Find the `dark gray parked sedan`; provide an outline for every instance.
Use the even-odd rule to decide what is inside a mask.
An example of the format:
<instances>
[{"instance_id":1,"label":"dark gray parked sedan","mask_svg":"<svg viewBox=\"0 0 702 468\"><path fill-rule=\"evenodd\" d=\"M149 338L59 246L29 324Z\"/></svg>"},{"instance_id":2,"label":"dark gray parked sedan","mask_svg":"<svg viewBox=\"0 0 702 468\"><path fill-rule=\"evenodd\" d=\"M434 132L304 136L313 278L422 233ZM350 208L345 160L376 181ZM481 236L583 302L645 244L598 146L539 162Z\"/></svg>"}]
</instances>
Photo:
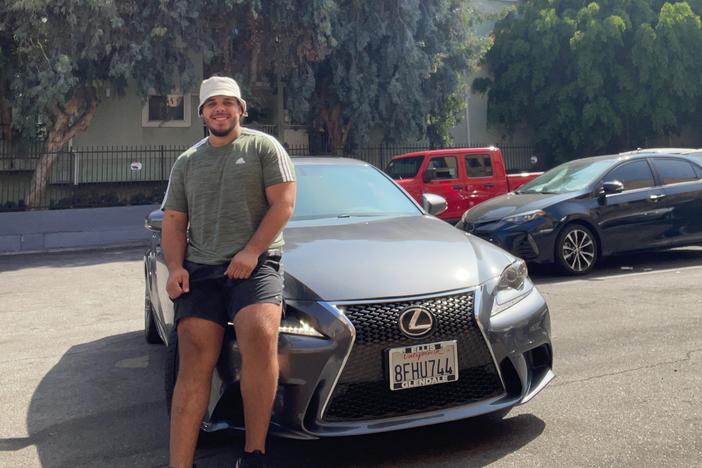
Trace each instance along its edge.
<instances>
[{"instance_id":1,"label":"dark gray parked sedan","mask_svg":"<svg viewBox=\"0 0 702 468\"><path fill-rule=\"evenodd\" d=\"M295 161L298 178L298 198L294 215L285 232L285 318L280 328L280 378L271 431L288 437L309 438L373 433L434 424L489 413L503 414L514 406L527 402L553 378L549 311L544 300L529 278L523 261L486 241L458 230L432 216L446 208L443 198L426 194L424 209L382 172L366 163L348 159L302 158ZM167 273L160 245L160 211L148 217L146 226L154 232L152 244L145 256L147 341L167 343L166 395L170 401L178 363L172 304L165 291ZM244 428L238 380L240 359L234 331L229 327L213 380L211 399L201 428L207 432L227 428Z\"/></svg>"}]
</instances>

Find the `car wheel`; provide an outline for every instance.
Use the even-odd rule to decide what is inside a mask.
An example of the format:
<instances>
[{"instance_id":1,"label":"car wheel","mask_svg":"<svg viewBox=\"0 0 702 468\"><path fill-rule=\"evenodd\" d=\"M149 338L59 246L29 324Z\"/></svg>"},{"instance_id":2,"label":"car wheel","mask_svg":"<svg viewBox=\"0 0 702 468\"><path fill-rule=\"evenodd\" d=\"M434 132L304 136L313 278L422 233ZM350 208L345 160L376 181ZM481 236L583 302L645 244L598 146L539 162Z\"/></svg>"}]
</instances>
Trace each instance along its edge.
<instances>
[{"instance_id":1,"label":"car wheel","mask_svg":"<svg viewBox=\"0 0 702 468\"><path fill-rule=\"evenodd\" d=\"M145 304L144 309L145 327L144 329L146 342L150 344L164 344L158 332L155 321L152 304L150 300L148 292L145 292Z\"/></svg>"},{"instance_id":2,"label":"car wheel","mask_svg":"<svg viewBox=\"0 0 702 468\"><path fill-rule=\"evenodd\" d=\"M555 256L559 266L565 272L572 275L581 275L589 273L594 267L598 259L598 247L596 238L590 229L581 224L568 224L560 234L557 241Z\"/></svg>"}]
</instances>

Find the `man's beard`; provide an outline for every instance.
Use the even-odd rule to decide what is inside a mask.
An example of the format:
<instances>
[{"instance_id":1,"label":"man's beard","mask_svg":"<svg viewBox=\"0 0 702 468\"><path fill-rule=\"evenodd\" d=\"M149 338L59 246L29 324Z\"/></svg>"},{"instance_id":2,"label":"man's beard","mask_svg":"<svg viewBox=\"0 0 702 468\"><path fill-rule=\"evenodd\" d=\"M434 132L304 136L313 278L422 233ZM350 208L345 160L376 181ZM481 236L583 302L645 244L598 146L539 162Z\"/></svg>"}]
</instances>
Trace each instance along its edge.
<instances>
[{"instance_id":1,"label":"man's beard","mask_svg":"<svg viewBox=\"0 0 702 468\"><path fill-rule=\"evenodd\" d=\"M239 125L239 121L234 121L231 126L223 130L219 130L209 125L207 125L207 127L210 133L216 137L225 137L229 136L234 129Z\"/></svg>"},{"instance_id":2,"label":"man's beard","mask_svg":"<svg viewBox=\"0 0 702 468\"><path fill-rule=\"evenodd\" d=\"M208 129L211 134L217 137L225 137L229 135L235 128L236 126L234 125L229 128L224 130L220 130L212 129L214 128L208 126Z\"/></svg>"}]
</instances>

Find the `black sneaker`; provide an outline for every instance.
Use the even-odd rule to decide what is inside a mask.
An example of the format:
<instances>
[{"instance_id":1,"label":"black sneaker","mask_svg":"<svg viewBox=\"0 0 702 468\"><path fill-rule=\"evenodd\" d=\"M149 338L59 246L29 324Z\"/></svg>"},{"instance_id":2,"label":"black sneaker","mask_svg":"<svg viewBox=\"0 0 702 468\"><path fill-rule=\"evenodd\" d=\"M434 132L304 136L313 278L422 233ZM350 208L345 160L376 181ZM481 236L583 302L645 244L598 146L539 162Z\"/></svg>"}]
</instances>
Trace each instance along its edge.
<instances>
[{"instance_id":1,"label":"black sneaker","mask_svg":"<svg viewBox=\"0 0 702 468\"><path fill-rule=\"evenodd\" d=\"M257 450L251 453L245 452L238 458L235 465L235 468L264 468L267 466L265 461L266 459L265 455L260 451Z\"/></svg>"}]
</instances>

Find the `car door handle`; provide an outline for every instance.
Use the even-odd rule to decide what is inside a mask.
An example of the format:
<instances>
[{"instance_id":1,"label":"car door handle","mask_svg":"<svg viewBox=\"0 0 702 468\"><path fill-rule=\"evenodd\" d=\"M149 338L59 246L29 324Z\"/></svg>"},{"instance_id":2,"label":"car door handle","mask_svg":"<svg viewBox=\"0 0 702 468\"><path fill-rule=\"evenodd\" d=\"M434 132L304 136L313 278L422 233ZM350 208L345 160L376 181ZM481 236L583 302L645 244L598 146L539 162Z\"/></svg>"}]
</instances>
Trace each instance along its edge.
<instances>
[{"instance_id":1,"label":"car door handle","mask_svg":"<svg viewBox=\"0 0 702 468\"><path fill-rule=\"evenodd\" d=\"M496 185L493 183L487 183L483 186L486 188L492 188Z\"/></svg>"},{"instance_id":2,"label":"car door handle","mask_svg":"<svg viewBox=\"0 0 702 468\"><path fill-rule=\"evenodd\" d=\"M653 194L649 196L649 201L656 202L666 197L666 195L664 194Z\"/></svg>"},{"instance_id":3,"label":"car door handle","mask_svg":"<svg viewBox=\"0 0 702 468\"><path fill-rule=\"evenodd\" d=\"M453 185L452 188L456 190L461 190L464 188L460 185Z\"/></svg>"}]
</instances>

